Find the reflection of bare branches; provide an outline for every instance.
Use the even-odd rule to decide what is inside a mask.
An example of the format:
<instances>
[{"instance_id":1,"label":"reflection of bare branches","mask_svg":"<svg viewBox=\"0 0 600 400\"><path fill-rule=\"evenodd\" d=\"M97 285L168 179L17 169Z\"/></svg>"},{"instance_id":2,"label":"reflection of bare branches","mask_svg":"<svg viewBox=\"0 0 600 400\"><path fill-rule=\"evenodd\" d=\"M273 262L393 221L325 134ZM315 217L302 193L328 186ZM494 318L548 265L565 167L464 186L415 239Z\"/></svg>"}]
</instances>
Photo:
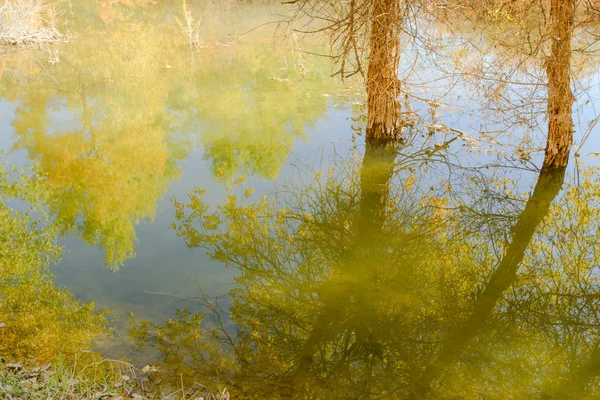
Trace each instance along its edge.
<instances>
[{"instance_id":1,"label":"reflection of bare branches","mask_svg":"<svg viewBox=\"0 0 600 400\"><path fill-rule=\"evenodd\" d=\"M489 280L485 285L472 306L469 317L450 335L439 351L436 361L429 365L415 385L413 391L414 398L420 398L431 390L433 381L438 378L441 371L451 362L455 362L465 345L475 338L483 327L493 310L497 305L502 295L516 280L518 268L538 226L549 211L550 205L561 189L564 179L566 166L558 170L547 168L541 171L534 191L512 230L512 236L501 260Z\"/></svg>"}]
</instances>

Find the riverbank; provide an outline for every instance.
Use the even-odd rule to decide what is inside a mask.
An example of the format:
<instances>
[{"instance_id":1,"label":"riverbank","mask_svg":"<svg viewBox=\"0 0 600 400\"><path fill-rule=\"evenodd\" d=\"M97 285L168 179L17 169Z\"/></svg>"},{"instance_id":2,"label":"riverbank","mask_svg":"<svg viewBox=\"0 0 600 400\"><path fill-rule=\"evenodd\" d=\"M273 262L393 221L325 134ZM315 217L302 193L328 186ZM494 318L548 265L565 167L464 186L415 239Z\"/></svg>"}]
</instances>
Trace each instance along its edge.
<instances>
[{"instance_id":1,"label":"riverbank","mask_svg":"<svg viewBox=\"0 0 600 400\"><path fill-rule=\"evenodd\" d=\"M199 385L188 389L183 388L169 391L162 386L160 380L154 378L154 374L159 371L154 367L149 366L139 369L128 363L114 360L102 360L78 369L74 367L68 367L60 363L55 365L49 364L34 368L28 368L19 363L0 363L0 399L45 399L50 398L59 400L138 399L189 399L226 400L230 398L226 389L221 393L214 393Z\"/></svg>"}]
</instances>

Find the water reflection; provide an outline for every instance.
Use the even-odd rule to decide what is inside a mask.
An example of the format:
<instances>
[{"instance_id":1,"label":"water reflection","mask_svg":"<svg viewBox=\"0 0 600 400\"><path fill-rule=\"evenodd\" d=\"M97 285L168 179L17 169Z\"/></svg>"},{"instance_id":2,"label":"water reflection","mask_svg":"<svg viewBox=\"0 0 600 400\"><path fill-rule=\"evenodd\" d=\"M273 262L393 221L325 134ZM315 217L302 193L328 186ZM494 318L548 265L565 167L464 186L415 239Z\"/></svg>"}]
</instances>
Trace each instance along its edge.
<instances>
[{"instance_id":1,"label":"water reflection","mask_svg":"<svg viewBox=\"0 0 600 400\"><path fill-rule=\"evenodd\" d=\"M12 124L16 138L12 148L24 151L46 177L48 207L61 226L62 235L72 234L105 251L106 266L117 270L126 260L135 256L136 227L143 220L153 221L157 211L157 203L180 174L178 165L198 143L204 147L204 156L212 165L214 177L228 182L240 174L275 178L296 140L303 138L304 129L313 124L328 110L329 99L320 94L334 85L314 67L307 73L303 63L311 63L306 56L289 57L287 49L275 49L260 42L207 49L191 58L173 26L134 22L99 28L89 27L85 36L60 48L60 63L48 64L44 54L14 61L31 68L8 69L2 74L1 96L17 105Z\"/></svg>"},{"instance_id":2,"label":"water reflection","mask_svg":"<svg viewBox=\"0 0 600 400\"><path fill-rule=\"evenodd\" d=\"M275 179L296 141L305 139L304 131L314 125L328 110L330 95L336 94L336 86L303 56L285 60L285 53L246 48L243 53L229 60L218 58L208 60L197 66L191 77L170 92L171 106L188 110L203 131L199 142L204 146L204 158L209 160L216 176L226 182L231 181L237 174L254 175L267 179ZM304 62L311 67L311 72L304 73Z\"/></svg>"},{"instance_id":3,"label":"water reflection","mask_svg":"<svg viewBox=\"0 0 600 400\"><path fill-rule=\"evenodd\" d=\"M598 302L597 251L600 202L597 169L587 169L577 181L566 174L573 129L570 71L573 20L553 18L553 35L547 66L549 99L543 103L549 122L546 156L534 176L531 195L522 185L505 182L510 170L497 165L499 180L445 161L454 138L442 135L451 131L436 123L421 133L416 126L405 127L406 143L367 141L361 159L339 157L321 170L300 169L297 181L278 185L275 192L257 201L238 174L274 179L304 131L331 108L332 84L309 64L309 57L262 48L263 43L214 46L191 58L172 30L129 22L106 28L91 27L85 37L61 48L60 64L33 58L26 67L3 71L0 94L15 105L14 148L26 152L40 174L17 190L6 181L0 181L10 195L23 194L24 200L51 214L43 229L29 217L14 212L3 202L0 218L3 227L0 294L0 350L11 357L49 361L61 354L72 359L101 330L102 320L93 314L91 305L80 305L68 292L54 286L47 265L60 253L54 244L58 234L73 234L106 251L106 264L115 269L134 254L137 224L156 215L157 203L180 174L178 165L198 143L215 176L231 195L213 210L199 188L186 203L176 202L177 231L190 248L204 248L216 261L239 270L238 285L222 302L207 303L212 318L181 311L164 325L143 321L131 331L140 345L153 345L164 354L162 378L176 386L201 383L227 386L236 397L289 398L348 398L371 397L412 398L598 398ZM119 1L107 1L102 20L135 20L132 14L119 18ZM136 304L155 309L162 300L149 303L137 292ZM493 101L503 101L502 88L487 93ZM145 291L182 300L183 294ZM435 171L450 169L449 177L440 180ZM171 273L172 259L159 267ZM524 121L509 117L510 127ZM136 286L122 278L127 289Z\"/></svg>"},{"instance_id":4,"label":"water reflection","mask_svg":"<svg viewBox=\"0 0 600 400\"><path fill-rule=\"evenodd\" d=\"M92 349L92 340L104 331L104 317L94 312L93 303L82 304L66 289L54 285L54 277L49 270L51 264L61 258L62 248L56 244L57 230L44 213L40 200L44 198L44 185L38 177L30 178L22 171L1 167L0 172L0 354L3 361L15 360L43 364L50 362L74 363L77 359L85 363L96 357L90 353L80 353ZM26 211L15 211L11 206L15 200L26 201L32 206Z\"/></svg>"},{"instance_id":5,"label":"water reflection","mask_svg":"<svg viewBox=\"0 0 600 400\"><path fill-rule=\"evenodd\" d=\"M597 170L587 170L581 182L565 181L565 168L542 168L531 196L504 182L486 179L485 186L465 171L466 181L433 185L432 174L445 146L436 146L417 152L392 145L369 144L361 161L341 160L331 171L307 171L301 182L283 187L274 195L250 204L235 195L213 212L204 204L201 192L192 194L188 205L179 204L179 232L191 248L204 248L213 258L240 270L239 287L231 292L231 317L237 328L234 336L230 326L222 330L188 314L161 326L147 324L133 330L141 344L151 341L166 354L165 371L192 384L201 376L217 380L241 396L333 398L383 397L404 398L469 398L592 397L596 396L597 292L597 228L585 226L599 214ZM232 350L220 356L205 351L215 338ZM469 181L472 196L456 195L450 187L458 188ZM514 216L495 214L500 208L512 209L515 203L520 204ZM479 200L492 190L501 192L492 203ZM509 207L497 203L504 197ZM198 354L212 354L199 360Z\"/></svg>"},{"instance_id":6,"label":"water reflection","mask_svg":"<svg viewBox=\"0 0 600 400\"><path fill-rule=\"evenodd\" d=\"M18 100L13 125L16 138L13 148L26 150L29 158L39 165L40 172L47 177L45 190L48 194L48 207L59 223L63 234L70 233L77 235L90 245L97 245L106 252L106 265L117 269L125 259L134 256L134 246L137 240L135 227L143 218L152 219L156 212L156 200L163 196L170 181L177 178L178 172L175 161L185 156L185 152L178 151L185 139L177 136L175 123L165 110L164 99L167 95L168 85L155 61L166 47L147 41L150 34L140 28L125 26L111 36L90 32L90 37L74 44L63 54L61 63L55 66L45 66L35 75L20 80L18 74L11 77L18 86ZM100 54L93 51L98 45L106 50Z\"/></svg>"},{"instance_id":7,"label":"water reflection","mask_svg":"<svg viewBox=\"0 0 600 400\"><path fill-rule=\"evenodd\" d=\"M213 258L240 271L239 286L230 293L232 300L230 315L238 329L233 337L221 323L210 329L201 324L202 317L184 313L163 327L146 322L131 331L141 345L153 342L166 356L164 364L168 377L185 377L191 385L196 376L213 377L214 381L227 384L242 396L294 398L350 398L373 397L416 398L465 398L594 397L597 386L589 384L597 373L595 301L588 302L596 283L575 295L571 286L583 284L572 276L573 263L556 257L543 258L544 253L575 253L575 270L593 271L587 257L595 252L597 231L592 230L556 243L554 236L562 229L536 232L541 223L579 224L576 204L587 207L596 190L593 178L586 186L573 186L556 202L565 180L573 129L570 88L568 49L554 45L549 74L549 132L547 150L531 196L506 190L491 202L481 202L478 195L454 196L452 188L461 182L423 180L435 160L448 149L448 143L430 144L427 138L421 151L415 151L415 140L405 147L395 142L368 140L361 163L345 164L346 175L335 167L324 177L320 171L297 185L280 189L274 195L248 205L233 195L213 212L202 200L203 191L192 192L188 205L177 203L178 232L191 248L204 248ZM503 209L502 198L514 203L515 196L522 204L513 224L495 224L499 216L480 206L490 203L495 210ZM215 341L227 344L231 352L221 357L207 350ZM583 324L573 341L573 325ZM486 197L490 189L481 187L481 196ZM212 357L198 359L196 355L209 353ZM581 194L588 199L582 203L576 202Z\"/></svg>"},{"instance_id":8,"label":"water reflection","mask_svg":"<svg viewBox=\"0 0 600 400\"><path fill-rule=\"evenodd\" d=\"M177 203L178 232L191 248L204 248L214 259L239 270L238 287L230 293L232 301L230 315L237 329L233 335L219 322L213 329L202 325L202 316L183 313L163 326L145 322L131 331L140 345L152 343L165 355L165 379L180 377L192 385L198 375L226 385L241 396L295 398L349 398L372 397L416 398L472 398L593 396L597 387L587 384L595 376L594 325L594 305L582 307L580 301L565 302L558 300L573 284L569 263L544 259L537 265L530 264L550 242L553 253L576 242L590 244L570 251L579 253L577 268L589 269L592 265L582 261L597 247L593 230L592 238L570 238L558 244L551 240L554 231L536 237L536 230L554 207L553 215L566 224L564 210L573 206L572 190L552 207L563 185L571 146L573 128L568 49L556 42L549 61L548 136L547 150L532 195L516 194L522 202L513 224L494 224L498 216L479 206L491 203L495 209L503 209L502 198L514 203L515 194L507 191L490 202L480 202L476 195L455 197L451 188L461 182L424 180L423 175L448 147L448 143L431 144L429 135L421 151L415 151L415 140L404 146L393 142L368 140L361 163L346 162L344 175L335 167L325 175L315 171L299 185L282 188L272 195L250 205L233 195L213 212L203 201L201 190L191 194L188 205ZM575 315L586 327L574 341L567 317ZM230 353L213 346L224 342ZM562 22L554 15L555 28ZM480 191L487 197L487 186Z\"/></svg>"}]
</instances>

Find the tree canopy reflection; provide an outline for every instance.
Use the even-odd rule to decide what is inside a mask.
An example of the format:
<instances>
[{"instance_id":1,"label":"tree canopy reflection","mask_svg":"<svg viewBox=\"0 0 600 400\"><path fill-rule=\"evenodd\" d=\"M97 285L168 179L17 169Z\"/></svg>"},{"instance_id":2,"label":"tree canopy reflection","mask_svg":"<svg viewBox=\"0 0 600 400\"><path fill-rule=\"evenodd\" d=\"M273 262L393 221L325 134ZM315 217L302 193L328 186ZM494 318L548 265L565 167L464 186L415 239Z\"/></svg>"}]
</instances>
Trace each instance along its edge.
<instances>
[{"instance_id":1,"label":"tree canopy reflection","mask_svg":"<svg viewBox=\"0 0 600 400\"><path fill-rule=\"evenodd\" d=\"M40 201L44 196L44 179L27 177L23 171L1 167L0 175L0 357L6 362L26 360L31 363L65 362L72 363L78 359L83 362L96 356L86 351L91 349L93 339L103 332L105 322L103 316L94 312L94 303L81 304L67 289L56 287L50 268L60 257L63 249L55 243L58 233L55 225L49 222ZM15 211L10 203L18 200L27 202L31 205L28 211Z\"/></svg>"},{"instance_id":2,"label":"tree canopy reflection","mask_svg":"<svg viewBox=\"0 0 600 400\"><path fill-rule=\"evenodd\" d=\"M178 203L178 232L191 248L202 248L225 265L239 269L238 287L230 293L232 301L230 315L237 329L234 335L186 313L162 326L144 322L132 331L141 344L153 343L167 355L163 366L173 377L182 375L189 385L198 377L210 377L248 397L358 398L363 397L422 398L465 398L594 397L597 393L596 377L597 313L597 229L587 224L599 216L597 170L587 169L580 183L565 178L565 168L543 168L530 196L505 183L483 180L485 185L471 187L471 196L455 195L448 182L428 191L431 174L444 151L442 145L416 152L391 145L367 147L362 161L343 160L327 173L309 171L304 184L283 187L274 195L249 204L243 197L232 196L214 211L202 202L202 191L191 194L189 204ZM504 194L515 214L498 225L498 203L478 201L493 189ZM231 351L215 357L216 342L226 343ZM209 349L213 357L198 357Z\"/></svg>"},{"instance_id":3,"label":"tree canopy reflection","mask_svg":"<svg viewBox=\"0 0 600 400\"><path fill-rule=\"evenodd\" d=\"M195 144L200 143L216 178L229 182L239 173L275 178L295 141L304 137L303 129L315 122L327 109L329 100L320 94L326 78L316 71L300 74L300 60L308 57L291 58L286 68L286 50L261 47L264 43L228 48L206 49L197 60L190 57L185 46L179 45L177 33L171 26L140 23L135 20L101 28L90 26L85 36L61 48L61 63L49 66L44 59L16 59L30 67L2 73L1 96L17 105L13 126L17 138L13 148L26 150L29 158L38 164L45 179L48 205L53 216L58 220L63 234L73 234L105 251L106 265L117 270L125 260L134 256L137 241L136 226L143 220L153 220L157 210L157 203L165 194L170 184L179 177L178 162L183 161Z\"/></svg>"}]
</instances>

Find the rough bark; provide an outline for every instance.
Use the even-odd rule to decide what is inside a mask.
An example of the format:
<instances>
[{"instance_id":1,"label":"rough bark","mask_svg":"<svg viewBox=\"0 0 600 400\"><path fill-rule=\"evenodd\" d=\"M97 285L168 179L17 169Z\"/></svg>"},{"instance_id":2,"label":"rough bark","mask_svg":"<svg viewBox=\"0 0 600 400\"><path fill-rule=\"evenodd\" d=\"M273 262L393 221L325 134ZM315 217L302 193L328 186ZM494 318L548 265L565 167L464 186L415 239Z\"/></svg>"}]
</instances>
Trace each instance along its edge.
<instances>
[{"instance_id":1,"label":"rough bark","mask_svg":"<svg viewBox=\"0 0 600 400\"><path fill-rule=\"evenodd\" d=\"M559 168L566 166L569 158L569 151L573 141L573 124L572 113L573 95L571 91L570 69L571 49L571 44L574 22L575 0L552 0L550 15L551 22L552 52L546 63L546 68L548 80L548 114L549 124L544 167Z\"/></svg>"},{"instance_id":2,"label":"rough bark","mask_svg":"<svg viewBox=\"0 0 600 400\"><path fill-rule=\"evenodd\" d=\"M372 8L370 43L370 50L366 84L368 112L367 139L393 139L398 138L401 119L401 112L399 99L400 93L400 83L398 77L398 73L400 57L400 35L402 20L402 0L374 0Z\"/></svg>"}]
</instances>

